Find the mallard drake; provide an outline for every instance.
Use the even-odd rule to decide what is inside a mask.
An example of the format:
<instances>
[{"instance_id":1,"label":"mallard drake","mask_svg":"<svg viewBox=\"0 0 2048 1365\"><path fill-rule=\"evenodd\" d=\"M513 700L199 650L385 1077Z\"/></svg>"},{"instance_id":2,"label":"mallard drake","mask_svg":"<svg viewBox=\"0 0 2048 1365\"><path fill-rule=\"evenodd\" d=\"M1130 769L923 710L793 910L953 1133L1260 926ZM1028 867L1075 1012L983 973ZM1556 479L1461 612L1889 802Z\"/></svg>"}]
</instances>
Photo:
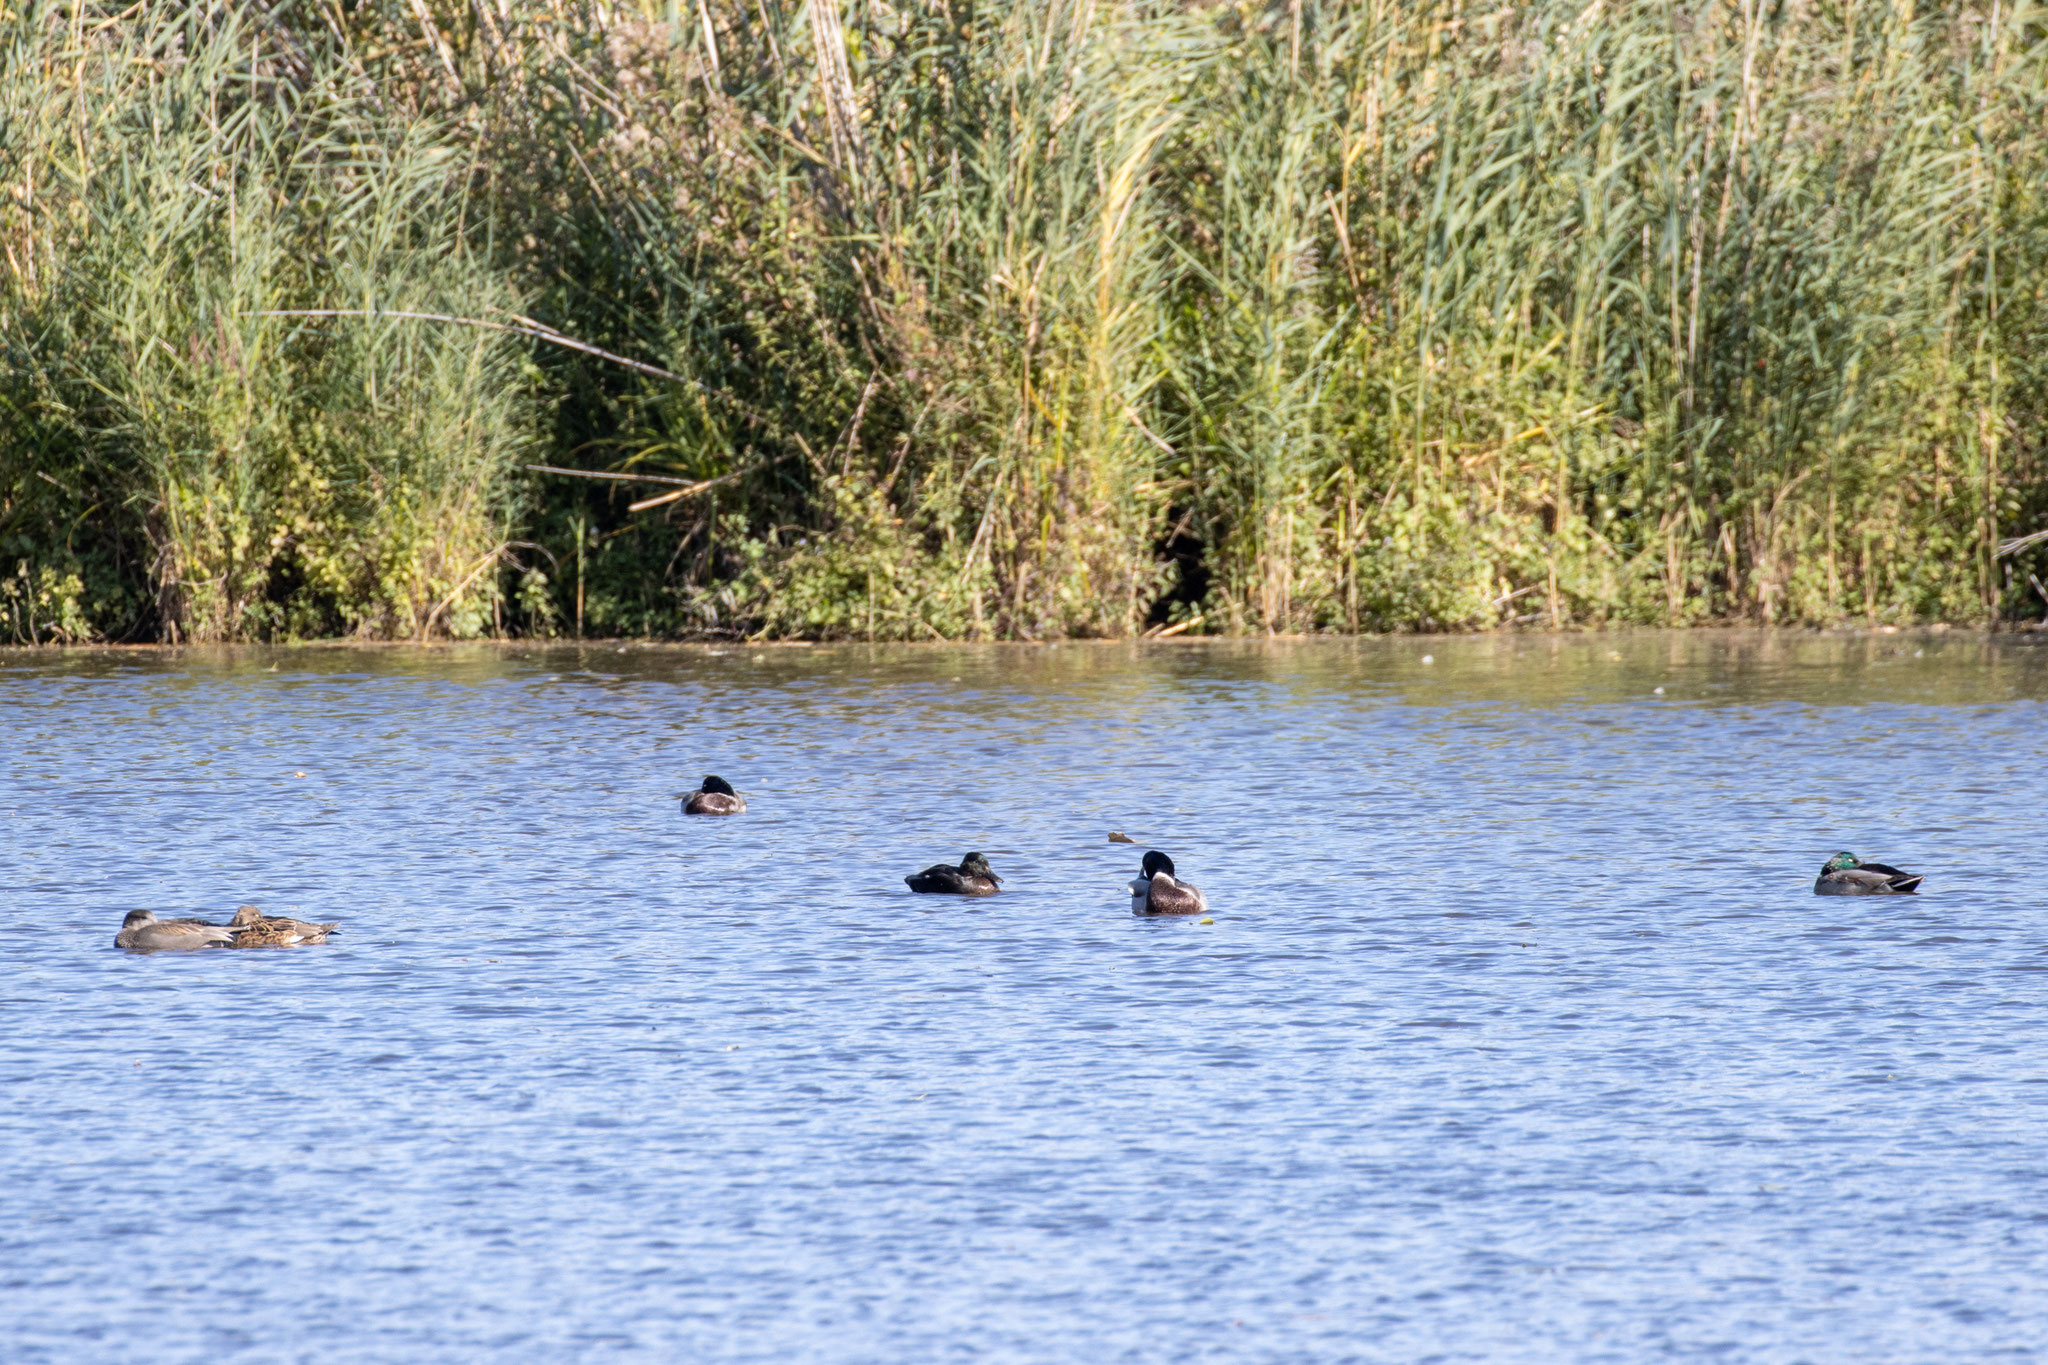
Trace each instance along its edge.
<instances>
[{"instance_id":1,"label":"mallard drake","mask_svg":"<svg viewBox=\"0 0 2048 1365\"><path fill-rule=\"evenodd\" d=\"M236 931L232 947L246 948L324 943L330 933L338 931L338 923L312 923L284 917L264 916L255 905L240 906L229 927Z\"/></svg>"},{"instance_id":2,"label":"mallard drake","mask_svg":"<svg viewBox=\"0 0 2048 1365\"><path fill-rule=\"evenodd\" d=\"M979 852L968 852L957 866L939 864L904 879L912 891L918 893L981 896L998 894L1002 879L994 874L984 855Z\"/></svg>"},{"instance_id":3,"label":"mallard drake","mask_svg":"<svg viewBox=\"0 0 2048 1365\"><path fill-rule=\"evenodd\" d=\"M229 946L235 935L230 929L213 922L195 918L159 920L150 910L133 910L126 915L114 941L116 948L142 951L185 950Z\"/></svg>"},{"instance_id":4,"label":"mallard drake","mask_svg":"<svg viewBox=\"0 0 2048 1365\"><path fill-rule=\"evenodd\" d=\"M1170 915L1199 914L1207 911L1206 897L1197 887L1176 881L1172 859L1163 853L1155 850L1146 852L1142 862L1142 876L1130 883L1132 913L1138 915Z\"/></svg>"},{"instance_id":5,"label":"mallard drake","mask_svg":"<svg viewBox=\"0 0 2048 1365\"><path fill-rule=\"evenodd\" d=\"M734 791L733 787L724 779L714 775L706 775L699 790L686 794L683 800L683 813L687 815L720 816L744 813L747 809L745 799Z\"/></svg>"},{"instance_id":6,"label":"mallard drake","mask_svg":"<svg viewBox=\"0 0 2048 1365\"><path fill-rule=\"evenodd\" d=\"M1923 878L1886 865L1859 861L1853 853L1839 852L1824 864L1814 886L1815 895L1882 895L1915 893Z\"/></svg>"}]
</instances>

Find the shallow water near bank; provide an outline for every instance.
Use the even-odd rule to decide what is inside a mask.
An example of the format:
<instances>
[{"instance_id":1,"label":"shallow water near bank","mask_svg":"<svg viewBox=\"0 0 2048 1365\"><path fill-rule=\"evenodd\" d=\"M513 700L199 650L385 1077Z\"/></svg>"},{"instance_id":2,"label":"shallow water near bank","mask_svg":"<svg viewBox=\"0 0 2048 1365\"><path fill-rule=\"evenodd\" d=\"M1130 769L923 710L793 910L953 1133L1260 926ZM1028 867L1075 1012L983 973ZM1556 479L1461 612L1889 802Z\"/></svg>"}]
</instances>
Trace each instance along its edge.
<instances>
[{"instance_id":1,"label":"shallow water near bank","mask_svg":"<svg viewBox=\"0 0 2048 1365\"><path fill-rule=\"evenodd\" d=\"M2048 1336L2043 1133L2048 1124L2047 646L1962 633L1848 637L1714 633L1270 643L790 649L624 647L0 654L0 1169L0 1356L11 1361L191 1359L1239 1360L1914 1361L2029 1357ZM130 955L109 946L126 910L226 915L240 902L346 925L323 949ZM1164 848L1213 902L1214 924L1134 920L1124 887L1145 847ZM1928 874L1918 898L1816 899L1811 879L1838 847ZM1009 880L992 900L912 897L901 877L976 848ZM753 808L734 820L684 820L674 798L708 771L733 779Z\"/></svg>"}]
</instances>

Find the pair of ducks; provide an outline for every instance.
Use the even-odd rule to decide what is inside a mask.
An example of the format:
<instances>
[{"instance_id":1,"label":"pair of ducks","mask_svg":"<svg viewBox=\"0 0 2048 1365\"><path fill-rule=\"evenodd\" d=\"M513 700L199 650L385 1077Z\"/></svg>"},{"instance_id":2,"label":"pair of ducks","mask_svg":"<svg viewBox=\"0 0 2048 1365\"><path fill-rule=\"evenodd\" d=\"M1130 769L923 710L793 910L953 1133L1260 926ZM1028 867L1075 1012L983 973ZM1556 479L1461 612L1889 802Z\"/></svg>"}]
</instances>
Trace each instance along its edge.
<instances>
[{"instance_id":1,"label":"pair of ducks","mask_svg":"<svg viewBox=\"0 0 2048 1365\"><path fill-rule=\"evenodd\" d=\"M1198 888L1176 880L1174 862L1163 851L1148 851L1142 860L1141 875L1129 883L1133 915L1201 915L1208 910L1206 898ZM969 852L958 866L939 864L904 879L913 892L977 896L997 894L1001 880L992 871L983 853Z\"/></svg>"},{"instance_id":2,"label":"pair of ducks","mask_svg":"<svg viewBox=\"0 0 2048 1365\"><path fill-rule=\"evenodd\" d=\"M1140 915L1181 915L1206 913L1206 898L1197 887L1177 881L1172 859L1156 849L1144 855L1140 877L1129 883L1132 913ZM981 851L968 852L958 865L938 864L903 879L914 893L983 896L999 894L1001 882ZM707 775L697 790L682 796L684 815L717 816L745 813L747 803L722 777Z\"/></svg>"},{"instance_id":3,"label":"pair of ducks","mask_svg":"<svg viewBox=\"0 0 2048 1365\"><path fill-rule=\"evenodd\" d=\"M322 943L339 928L338 923L317 924L284 917L264 916L255 905L243 905L227 925L192 917L159 920L150 910L134 910L127 915L115 939L115 947L140 951L185 950L221 947L243 948L280 947Z\"/></svg>"}]
</instances>

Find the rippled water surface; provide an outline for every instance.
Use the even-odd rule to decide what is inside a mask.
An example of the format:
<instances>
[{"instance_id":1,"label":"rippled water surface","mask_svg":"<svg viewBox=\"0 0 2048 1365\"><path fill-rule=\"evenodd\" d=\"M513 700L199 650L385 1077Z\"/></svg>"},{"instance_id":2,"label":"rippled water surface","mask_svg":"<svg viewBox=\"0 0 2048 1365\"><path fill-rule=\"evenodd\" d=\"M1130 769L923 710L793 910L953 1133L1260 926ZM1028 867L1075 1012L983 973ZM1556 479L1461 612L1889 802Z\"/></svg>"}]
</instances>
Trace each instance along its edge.
<instances>
[{"instance_id":1,"label":"rippled water surface","mask_svg":"<svg viewBox=\"0 0 2048 1365\"><path fill-rule=\"evenodd\" d=\"M789 1360L1946 1361L2036 1357L2048 1340L2048 646L1957 634L1850 638L1705 634L1148 646L0 654L0 1358L43 1360ZM126 910L226 915L242 900L347 926L324 948L131 956L110 946ZM1124 885L1149 845L1210 894L1214 923L1134 920ZM1838 847L1928 874L1918 898L1816 899L1811 878ZM910 896L900 878L976 847L1010 880L992 901ZM708 771L732 778L754 810L732 821L684 820L674 798Z\"/></svg>"}]
</instances>

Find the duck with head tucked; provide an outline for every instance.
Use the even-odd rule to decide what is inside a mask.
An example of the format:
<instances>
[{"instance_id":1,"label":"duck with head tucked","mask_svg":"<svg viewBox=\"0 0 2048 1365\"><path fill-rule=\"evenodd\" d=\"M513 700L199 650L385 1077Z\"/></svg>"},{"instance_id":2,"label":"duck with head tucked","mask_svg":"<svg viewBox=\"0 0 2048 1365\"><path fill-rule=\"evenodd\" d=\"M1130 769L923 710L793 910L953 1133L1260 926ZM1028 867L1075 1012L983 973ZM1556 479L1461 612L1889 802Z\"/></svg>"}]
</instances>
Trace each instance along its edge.
<instances>
[{"instance_id":1,"label":"duck with head tucked","mask_svg":"<svg viewBox=\"0 0 2048 1365\"><path fill-rule=\"evenodd\" d=\"M1204 894L1196 887L1176 880L1173 860L1162 852L1154 850L1144 854L1141 876L1130 883L1132 913L1138 915L1185 915L1205 913L1208 908Z\"/></svg>"},{"instance_id":2,"label":"duck with head tucked","mask_svg":"<svg viewBox=\"0 0 2048 1365\"><path fill-rule=\"evenodd\" d=\"M1845 850L1836 854L1823 866L1814 886L1815 895L1882 895L1915 893L1924 878L1880 863L1863 862Z\"/></svg>"},{"instance_id":3,"label":"duck with head tucked","mask_svg":"<svg viewBox=\"0 0 2048 1365\"><path fill-rule=\"evenodd\" d=\"M160 920L148 909L129 911L114 941L116 948L140 951L187 950L230 946L235 938L232 930L213 922L195 918Z\"/></svg>"},{"instance_id":4,"label":"duck with head tucked","mask_svg":"<svg viewBox=\"0 0 2048 1365\"><path fill-rule=\"evenodd\" d=\"M994 872L981 852L968 852L958 866L939 864L904 879L913 892L931 894L950 894L968 896L984 896L998 894L1001 880Z\"/></svg>"},{"instance_id":5,"label":"duck with head tucked","mask_svg":"<svg viewBox=\"0 0 2048 1365\"><path fill-rule=\"evenodd\" d=\"M686 794L682 801L684 815L709 816L723 816L744 813L747 808L745 801L724 778L707 774L698 790Z\"/></svg>"},{"instance_id":6,"label":"duck with head tucked","mask_svg":"<svg viewBox=\"0 0 2048 1365\"><path fill-rule=\"evenodd\" d=\"M283 947L324 943L330 934L338 931L338 923L312 923L284 917L264 916L255 905L242 905L229 924L235 932L233 946L237 948Z\"/></svg>"}]
</instances>

